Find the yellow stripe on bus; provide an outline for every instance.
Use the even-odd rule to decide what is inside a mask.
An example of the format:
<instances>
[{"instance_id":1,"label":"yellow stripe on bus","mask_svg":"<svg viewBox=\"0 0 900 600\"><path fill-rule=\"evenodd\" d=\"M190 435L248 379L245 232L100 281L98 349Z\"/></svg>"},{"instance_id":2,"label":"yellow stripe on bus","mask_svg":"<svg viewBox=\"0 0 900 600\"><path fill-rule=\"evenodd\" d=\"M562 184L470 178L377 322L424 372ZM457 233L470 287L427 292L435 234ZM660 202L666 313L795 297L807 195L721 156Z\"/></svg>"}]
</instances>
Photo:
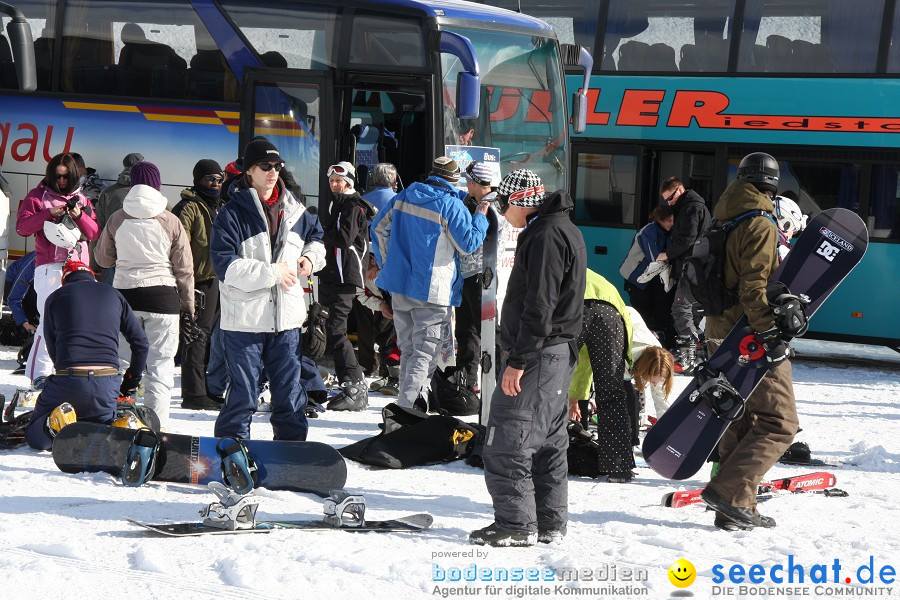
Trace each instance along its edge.
<instances>
[{"instance_id":1,"label":"yellow stripe on bus","mask_svg":"<svg viewBox=\"0 0 900 600\"><path fill-rule=\"evenodd\" d=\"M257 135L270 135L282 137L305 137L307 136L306 132L299 130L290 130L274 128L255 128L253 133Z\"/></svg>"},{"instance_id":2,"label":"yellow stripe on bus","mask_svg":"<svg viewBox=\"0 0 900 600\"><path fill-rule=\"evenodd\" d=\"M175 122L184 123L206 124L215 125L223 125L222 121L216 117L202 117L190 116L174 115L150 113L144 113L145 119L153 121Z\"/></svg>"},{"instance_id":3,"label":"yellow stripe on bus","mask_svg":"<svg viewBox=\"0 0 900 600\"><path fill-rule=\"evenodd\" d=\"M140 112L137 106L133 105L102 104L96 103L62 101L65 107L74 109L91 110L111 111L120 112Z\"/></svg>"}]
</instances>

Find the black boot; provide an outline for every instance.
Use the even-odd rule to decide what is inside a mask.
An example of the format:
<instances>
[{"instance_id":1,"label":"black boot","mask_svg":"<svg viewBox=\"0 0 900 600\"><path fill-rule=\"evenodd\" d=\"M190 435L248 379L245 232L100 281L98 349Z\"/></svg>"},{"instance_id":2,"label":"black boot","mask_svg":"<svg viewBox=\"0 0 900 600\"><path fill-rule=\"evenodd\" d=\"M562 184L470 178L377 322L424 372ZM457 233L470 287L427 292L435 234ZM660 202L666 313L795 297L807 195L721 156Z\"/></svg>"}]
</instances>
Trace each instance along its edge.
<instances>
[{"instance_id":1,"label":"black boot","mask_svg":"<svg viewBox=\"0 0 900 600\"><path fill-rule=\"evenodd\" d=\"M328 403L328 409L335 411L360 411L366 409L368 405L368 391L364 380L359 382L345 382L341 384L341 393Z\"/></svg>"}]
</instances>

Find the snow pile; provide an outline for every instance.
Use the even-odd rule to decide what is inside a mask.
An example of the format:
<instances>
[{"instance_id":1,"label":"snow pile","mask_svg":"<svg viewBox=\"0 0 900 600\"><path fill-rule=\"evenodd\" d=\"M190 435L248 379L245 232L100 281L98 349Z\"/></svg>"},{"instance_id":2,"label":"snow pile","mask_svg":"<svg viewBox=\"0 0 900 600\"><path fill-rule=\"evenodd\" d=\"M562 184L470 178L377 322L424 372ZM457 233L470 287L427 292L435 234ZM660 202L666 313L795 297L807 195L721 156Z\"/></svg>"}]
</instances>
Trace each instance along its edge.
<instances>
[{"instance_id":1,"label":"snow pile","mask_svg":"<svg viewBox=\"0 0 900 600\"><path fill-rule=\"evenodd\" d=\"M56 469L49 454L24 449L0 452L0 565L3 598L44 600L79 597L97 599L192 598L335 598L374 599L507 597L553 599L577 594L592 598L665 598L679 592L666 575L669 566L682 557L697 567L698 580L685 590L698 597L777 597L788 587L804 588L811 597L858 591L900 594L896 584L860 584L857 569L872 560L876 577L887 564L900 572L900 534L894 526L900 519L900 442L897 435L899 371L797 363L793 371L803 432L796 439L810 443L814 458L850 464L837 468L774 467L771 478L830 469L849 498L830 498L815 494L779 496L759 508L778 522L778 528L728 534L712 527L713 515L702 507L664 508L658 504L664 492L703 486L707 470L684 482L666 481L642 467L634 483L619 485L571 477L569 533L561 544L523 549L496 549L469 546L467 533L491 521L491 506L481 471L460 463L398 471L376 470L348 462L348 489L365 493L372 520L426 511L436 519L431 530L416 534L387 534L297 531L174 539L149 536L125 522L126 517L153 522L198 520L197 510L216 498L202 487L155 483L128 489L106 474L65 475ZM381 408L391 400L375 396L364 413L326 413L311 421L310 438L340 447L377 433ZM322 514L319 497L260 489L260 519L309 518ZM211 436L215 414L181 410L177 396L172 403L173 431ZM14 366L14 349L2 348L0 354L0 392L11 398L16 386L26 386L24 377L8 375ZM852 583L811 584L811 568L817 564L832 565L837 559ZM791 562L805 567L804 583L773 583L769 569ZM263 439L272 436L267 414L255 417L251 435ZM749 583L746 572L756 563L766 572L763 583ZM734 565L743 568L744 583L733 583L728 574ZM522 581L494 581L505 575Z\"/></svg>"}]
</instances>

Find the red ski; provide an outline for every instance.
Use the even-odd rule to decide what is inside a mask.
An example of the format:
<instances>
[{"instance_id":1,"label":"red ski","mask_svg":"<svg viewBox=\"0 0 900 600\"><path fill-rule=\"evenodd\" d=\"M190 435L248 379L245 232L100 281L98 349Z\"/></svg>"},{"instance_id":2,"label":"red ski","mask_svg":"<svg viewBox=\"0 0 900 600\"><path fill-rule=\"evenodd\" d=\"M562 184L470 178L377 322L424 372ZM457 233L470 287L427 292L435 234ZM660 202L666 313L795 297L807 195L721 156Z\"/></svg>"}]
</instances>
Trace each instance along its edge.
<instances>
[{"instance_id":1,"label":"red ski","mask_svg":"<svg viewBox=\"0 0 900 600\"><path fill-rule=\"evenodd\" d=\"M836 477L831 473L825 471L802 475L783 478L761 483L758 488L758 495L767 496L776 491L781 491L793 493L831 489L836 485ZM662 506L676 508L703 503L701 496L703 488L665 493L662 499Z\"/></svg>"}]
</instances>

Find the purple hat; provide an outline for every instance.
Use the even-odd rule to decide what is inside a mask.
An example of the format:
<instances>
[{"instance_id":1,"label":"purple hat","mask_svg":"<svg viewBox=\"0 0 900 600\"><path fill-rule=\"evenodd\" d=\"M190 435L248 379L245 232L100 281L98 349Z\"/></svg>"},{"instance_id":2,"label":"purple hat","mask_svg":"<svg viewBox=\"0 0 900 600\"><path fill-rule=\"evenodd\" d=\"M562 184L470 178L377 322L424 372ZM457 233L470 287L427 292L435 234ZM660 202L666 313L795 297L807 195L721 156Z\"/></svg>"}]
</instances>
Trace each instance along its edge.
<instances>
[{"instance_id":1,"label":"purple hat","mask_svg":"<svg viewBox=\"0 0 900 600\"><path fill-rule=\"evenodd\" d=\"M130 177L132 186L140 184L148 185L159 191L161 188L161 179L159 170L153 163L146 161L142 161L133 165L130 170Z\"/></svg>"}]
</instances>

